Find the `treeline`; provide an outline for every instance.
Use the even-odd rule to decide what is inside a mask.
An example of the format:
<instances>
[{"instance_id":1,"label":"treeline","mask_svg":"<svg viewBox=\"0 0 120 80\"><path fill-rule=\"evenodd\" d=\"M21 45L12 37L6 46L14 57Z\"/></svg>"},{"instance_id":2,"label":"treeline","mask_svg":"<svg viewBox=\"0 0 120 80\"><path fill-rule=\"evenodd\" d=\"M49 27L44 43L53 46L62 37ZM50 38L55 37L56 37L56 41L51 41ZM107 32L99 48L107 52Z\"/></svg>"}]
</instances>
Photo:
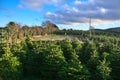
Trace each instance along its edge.
<instances>
[{"instance_id":1,"label":"treeline","mask_svg":"<svg viewBox=\"0 0 120 80\"><path fill-rule=\"evenodd\" d=\"M112 43L108 38L107 41L99 42L92 42L90 41L82 42L76 39L77 40L72 41L68 39L61 41L31 41L31 39L30 38L26 38L26 40L20 43L13 45L10 47L1 46L0 53L0 80L120 80L120 54L120 45L116 45L116 43Z\"/></svg>"},{"instance_id":2,"label":"treeline","mask_svg":"<svg viewBox=\"0 0 120 80\"><path fill-rule=\"evenodd\" d=\"M54 34L61 35L78 35L82 37L89 37L90 35L90 31L88 30L84 31L86 30L76 30L70 29L66 30L68 29L62 29L64 30L60 30L54 31ZM120 33L118 32L112 32L108 30L104 30L96 29L95 30L91 30L91 33L93 36L98 35L98 36L102 35L107 36L114 37L117 36L115 37L120 37Z\"/></svg>"},{"instance_id":3,"label":"treeline","mask_svg":"<svg viewBox=\"0 0 120 80\"><path fill-rule=\"evenodd\" d=\"M58 27L56 25L49 21L44 21L46 22L43 22L41 26L28 26L26 25L22 26L14 22L9 22L5 27L1 28L0 29L0 37L1 35L7 39L7 42L13 42L13 43L17 41L17 39L22 39L27 36L32 36L30 37L37 36L44 35L52 33L54 31L58 30ZM3 34L5 35L2 35Z\"/></svg>"},{"instance_id":4,"label":"treeline","mask_svg":"<svg viewBox=\"0 0 120 80\"><path fill-rule=\"evenodd\" d=\"M66 30L66 29L61 30L60 31L56 25L49 21L44 21L46 22L43 22L41 26L28 26L26 25L22 26L14 22L9 22L4 28L0 28L0 44L1 42L1 41L5 41L6 39L6 42L11 43L16 43L28 36L32 37L35 36L43 36L48 34L63 35L68 36L72 36L76 37L80 40L84 42L85 41L88 39L92 39L99 42L99 41L103 41L105 39L102 37L106 37L106 36L111 38L111 41L113 37L118 37L113 39L115 40L119 40L118 39L116 39L120 37L120 33L118 32L111 32L108 30L98 30L100 29L91 30L91 35L93 36L90 36L90 32L89 30L85 31L81 30L74 30L70 29ZM100 37L98 38L96 40L96 37Z\"/></svg>"},{"instance_id":5,"label":"treeline","mask_svg":"<svg viewBox=\"0 0 120 80\"><path fill-rule=\"evenodd\" d=\"M105 41L109 42L109 40L112 44L113 43L117 45L120 45L120 33L114 32L105 31L101 30L92 30L90 35L90 31L88 30L89 31L77 30L67 29L69 30L64 29L62 30L58 30L54 32L54 34L59 35L63 35L71 37L72 37L74 38L72 39L77 38L81 41L84 42L88 40L91 41L100 43L101 42L107 42Z\"/></svg>"}]
</instances>

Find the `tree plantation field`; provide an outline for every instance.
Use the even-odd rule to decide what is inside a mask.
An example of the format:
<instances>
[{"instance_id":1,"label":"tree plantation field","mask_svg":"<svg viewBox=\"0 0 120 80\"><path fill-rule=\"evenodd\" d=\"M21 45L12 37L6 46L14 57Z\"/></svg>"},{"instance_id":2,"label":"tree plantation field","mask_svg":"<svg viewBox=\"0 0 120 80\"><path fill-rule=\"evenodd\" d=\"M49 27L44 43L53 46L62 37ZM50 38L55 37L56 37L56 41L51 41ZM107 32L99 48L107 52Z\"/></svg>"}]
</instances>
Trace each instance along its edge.
<instances>
[{"instance_id":1,"label":"tree plantation field","mask_svg":"<svg viewBox=\"0 0 120 80\"><path fill-rule=\"evenodd\" d=\"M13 22L9 22L4 28L0 28L0 80L120 80L120 35L119 31L115 32L106 31L102 30L91 30L91 35L89 30L87 31L75 30L69 29L71 30L59 30L57 26L51 22L47 22L42 25L46 26L47 27L42 27L38 26L28 27L27 25L23 26L21 26Z\"/></svg>"},{"instance_id":2,"label":"tree plantation field","mask_svg":"<svg viewBox=\"0 0 120 80\"><path fill-rule=\"evenodd\" d=\"M0 80L120 80L120 0L0 0Z\"/></svg>"},{"instance_id":3,"label":"tree plantation field","mask_svg":"<svg viewBox=\"0 0 120 80\"><path fill-rule=\"evenodd\" d=\"M107 41L99 42L86 41L82 43L77 39L76 39L73 41L67 39L60 41L31 41L31 40L28 36L28 38L20 43L14 44L9 47L5 44L1 44L0 53L0 80L119 80L120 78L120 66L120 45L118 45L118 42L112 44L108 37Z\"/></svg>"}]
</instances>

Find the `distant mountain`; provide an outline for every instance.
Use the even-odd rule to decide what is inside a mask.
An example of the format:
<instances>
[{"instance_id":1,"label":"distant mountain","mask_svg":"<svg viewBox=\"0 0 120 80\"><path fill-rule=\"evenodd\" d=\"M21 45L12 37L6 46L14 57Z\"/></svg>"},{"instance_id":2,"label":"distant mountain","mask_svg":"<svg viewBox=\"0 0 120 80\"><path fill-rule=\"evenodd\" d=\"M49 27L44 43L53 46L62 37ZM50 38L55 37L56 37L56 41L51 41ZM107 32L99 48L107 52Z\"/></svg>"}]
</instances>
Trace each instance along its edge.
<instances>
[{"instance_id":1,"label":"distant mountain","mask_svg":"<svg viewBox=\"0 0 120 80\"><path fill-rule=\"evenodd\" d=\"M116 32L120 32L120 27L114 27L116 28L111 28L105 29L105 31Z\"/></svg>"},{"instance_id":2,"label":"distant mountain","mask_svg":"<svg viewBox=\"0 0 120 80\"><path fill-rule=\"evenodd\" d=\"M100 31L111 32L120 33L120 27L116 27L114 28L102 29L95 29L95 31Z\"/></svg>"}]
</instances>

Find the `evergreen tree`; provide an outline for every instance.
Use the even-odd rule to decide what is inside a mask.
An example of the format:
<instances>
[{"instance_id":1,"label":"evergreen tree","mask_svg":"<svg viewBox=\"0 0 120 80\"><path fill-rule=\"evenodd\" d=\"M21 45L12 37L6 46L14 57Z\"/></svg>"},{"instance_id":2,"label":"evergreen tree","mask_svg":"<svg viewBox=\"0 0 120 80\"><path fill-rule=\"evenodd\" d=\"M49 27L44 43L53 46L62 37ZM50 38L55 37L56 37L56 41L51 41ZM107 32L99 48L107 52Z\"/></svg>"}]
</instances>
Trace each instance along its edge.
<instances>
[{"instance_id":1,"label":"evergreen tree","mask_svg":"<svg viewBox=\"0 0 120 80\"><path fill-rule=\"evenodd\" d=\"M109 53L103 53L103 60L99 62L101 63L97 66L97 73L98 79L96 80L110 80L111 78L110 79L111 68L109 66L110 63L106 60L106 58L108 54Z\"/></svg>"},{"instance_id":2,"label":"evergreen tree","mask_svg":"<svg viewBox=\"0 0 120 80\"><path fill-rule=\"evenodd\" d=\"M78 55L79 55L79 58L82 63L86 65L91 57L92 54L94 56L96 54L93 54L97 52L96 48L97 49L95 44L93 43L91 43L87 41L88 42L86 42L83 44L81 49Z\"/></svg>"},{"instance_id":3,"label":"evergreen tree","mask_svg":"<svg viewBox=\"0 0 120 80\"><path fill-rule=\"evenodd\" d=\"M65 39L61 45L61 47L62 49L67 62L61 69L58 73L59 77L59 80L88 80L89 78L89 73L87 69L86 67L85 69L85 66L81 64L82 63L78 60L78 56L75 51L72 47L72 42L71 44L70 40L66 39L66 41Z\"/></svg>"},{"instance_id":4,"label":"evergreen tree","mask_svg":"<svg viewBox=\"0 0 120 80\"><path fill-rule=\"evenodd\" d=\"M120 77L120 48L119 47L115 48L115 46L111 51L111 52L108 57L108 59L110 62L111 63L110 66L112 69L111 74L111 78L112 76L113 80L119 80L120 79L119 75Z\"/></svg>"},{"instance_id":5,"label":"evergreen tree","mask_svg":"<svg viewBox=\"0 0 120 80\"><path fill-rule=\"evenodd\" d=\"M76 58L75 57L79 58L78 57L75 52L75 51L72 47L71 41L68 39L67 39L61 42L61 48L63 52L65 59L66 57L66 61L68 61ZM74 55L74 56L73 57L73 55Z\"/></svg>"},{"instance_id":6,"label":"evergreen tree","mask_svg":"<svg viewBox=\"0 0 120 80\"><path fill-rule=\"evenodd\" d=\"M65 64L65 59L61 50L59 46L56 45L49 42L50 43L43 43L38 45L40 46L36 46L39 44L36 45L35 51L33 48L34 53L29 54L28 56L29 58L27 60L27 66L30 66L25 69L27 69L27 73L29 77L30 76L40 79L45 80L56 80L57 78L57 73L61 67Z\"/></svg>"},{"instance_id":7,"label":"evergreen tree","mask_svg":"<svg viewBox=\"0 0 120 80\"><path fill-rule=\"evenodd\" d=\"M89 80L89 78L90 76L88 71L86 67L85 69L85 66L82 65L80 61L76 61L73 60L69 61L69 63L65 64L58 73L58 80Z\"/></svg>"},{"instance_id":8,"label":"evergreen tree","mask_svg":"<svg viewBox=\"0 0 120 80\"><path fill-rule=\"evenodd\" d=\"M21 67L20 69L21 64L18 60L18 58L14 56L11 52L9 48L6 48L5 53L6 54L2 54L2 57L0 59L0 76L1 76L3 80L20 80L21 74Z\"/></svg>"},{"instance_id":9,"label":"evergreen tree","mask_svg":"<svg viewBox=\"0 0 120 80\"><path fill-rule=\"evenodd\" d=\"M80 42L77 38L72 42L72 46L76 53L78 55L82 47L82 42Z\"/></svg>"},{"instance_id":10,"label":"evergreen tree","mask_svg":"<svg viewBox=\"0 0 120 80\"><path fill-rule=\"evenodd\" d=\"M90 75L90 80L96 80L97 76L96 74L97 72L97 67L99 64L99 56L97 51L95 45L91 45L95 48L92 49L92 52L90 52L90 58L87 63L86 66L87 67L89 71L91 76Z\"/></svg>"}]
</instances>

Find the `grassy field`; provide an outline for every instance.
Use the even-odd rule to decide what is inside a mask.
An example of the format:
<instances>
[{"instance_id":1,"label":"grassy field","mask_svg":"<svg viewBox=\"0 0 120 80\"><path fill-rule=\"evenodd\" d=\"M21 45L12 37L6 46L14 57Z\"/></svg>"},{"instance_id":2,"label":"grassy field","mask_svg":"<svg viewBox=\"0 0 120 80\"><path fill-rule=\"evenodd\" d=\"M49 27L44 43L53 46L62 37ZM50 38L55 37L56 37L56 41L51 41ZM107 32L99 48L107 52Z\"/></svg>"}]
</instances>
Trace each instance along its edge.
<instances>
[{"instance_id":1,"label":"grassy field","mask_svg":"<svg viewBox=\"0 0 120 80\"><path fill-rule=\"evenodd\" d=\"M67 38L71 39L72 40L73 40L78 37L74 36L70 36L60 35L46 35L44 36L35 36L31 39L34 41L45 40L43 41L52 40L63 40Z\"/></svg>"}]
</instances>

